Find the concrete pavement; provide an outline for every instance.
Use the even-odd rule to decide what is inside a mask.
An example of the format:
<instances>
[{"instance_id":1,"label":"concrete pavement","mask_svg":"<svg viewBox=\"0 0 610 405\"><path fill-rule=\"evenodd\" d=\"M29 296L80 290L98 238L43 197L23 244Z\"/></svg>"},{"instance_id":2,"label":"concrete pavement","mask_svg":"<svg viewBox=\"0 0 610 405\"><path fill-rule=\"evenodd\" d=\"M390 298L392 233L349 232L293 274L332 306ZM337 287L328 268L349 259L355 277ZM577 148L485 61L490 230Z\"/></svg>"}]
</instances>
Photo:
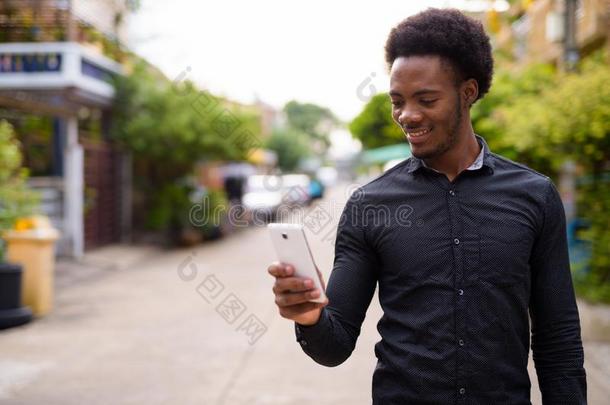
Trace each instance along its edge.
<instances>
[{"instance_id":1,"label":"concrete pavement","mask_svg":"<svg viewBox=\"0 0 610 405\"><path fill-rule=\"evenodd\" d=\"M354 353L345 363L335 368L319 366L303 353L294 336L292 323L278 316L272 295L272 279L266 272L267 265L275 257L265 228L251 228L238 231L228 238L191 249L168 251L146 248L118 246L96 251L86 257L85 264L63 263L58 272L55 310L51 315L24 326L0 332L0 404L228 404L312 404L371 404L371 378L375 363L373 346L380 339L375 326L381 315L378 299L374 297ZM605 404L610 394L610 346L603 343L585 342L590 405ZM346 191L338 187L321 206L331 222L310 237L317 264L327 279L332 266L334 232ZM534 376L532 372L532 402L541 404Z\"/></svg>"}]
</instances>

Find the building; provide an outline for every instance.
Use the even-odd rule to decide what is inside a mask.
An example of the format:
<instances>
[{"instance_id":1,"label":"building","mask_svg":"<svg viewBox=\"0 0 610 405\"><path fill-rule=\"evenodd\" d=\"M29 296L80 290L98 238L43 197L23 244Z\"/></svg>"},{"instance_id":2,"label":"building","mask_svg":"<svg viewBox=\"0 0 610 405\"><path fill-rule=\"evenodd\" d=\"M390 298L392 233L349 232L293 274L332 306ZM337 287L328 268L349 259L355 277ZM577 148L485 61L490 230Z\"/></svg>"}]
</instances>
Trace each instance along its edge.
<instances>
[{"instance_id":1,"label":"building","mask_svg":"<svg viewBox=\"0 0 610 405\"><path fill-rule=\"evenodd\" d=\"M564 66L564 45L566 28L566 0L527 0L529 1L514 2L510 9L501 15L497 13L489 13L487 23L489 29L496 32L494 39L494 48L512 58L517 66L522 66L530 63L539 62L552 63L559 67ZM574 0L576 21L575 28L575 44L581 57L605 47L610 50L610 0Z\"/></svg>"},{"instance_id":2,"label":"building","mask_svg":"<svg viewBox=\"0 0 610 405\"><path fill-rule=\"evenodd\" d=\"M63 234L58 246L58 254L80 257L86 249L118 241L129 233L131 221L131 185L129 156L119 150L110 139L112 102L114 97L113 76L122 74L124 49L122 45L127 17L135 4L126 0L3 0L0 4L0 117L13 123L26 149L25 165L31 169L31 186L41 191L43 211Z\"/></svg>"}]
</instances>

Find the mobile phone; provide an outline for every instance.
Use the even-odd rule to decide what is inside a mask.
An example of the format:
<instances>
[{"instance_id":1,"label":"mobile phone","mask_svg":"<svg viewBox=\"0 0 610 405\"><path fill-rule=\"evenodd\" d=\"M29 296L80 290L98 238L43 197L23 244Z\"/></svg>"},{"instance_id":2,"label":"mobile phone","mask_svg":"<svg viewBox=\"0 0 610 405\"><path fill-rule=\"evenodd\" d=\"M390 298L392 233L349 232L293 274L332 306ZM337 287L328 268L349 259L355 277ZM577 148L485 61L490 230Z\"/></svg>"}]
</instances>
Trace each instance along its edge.
<instances>
[{"instance_id":1,"label":"mobile phone","mask_svg":"<svg viewBox=\"0 0 610 405\"><path fill-rule=\"evenodd\" d=\"M296 276L309 278L313 280L314 286L321 292L318 298L309 299L308 301L322 303L327 299L310 249L302 225L298 224L274 223L269 223L268 227L278 260L283 264L289 264L294 267Z\"/></svg>"}]
</instances>

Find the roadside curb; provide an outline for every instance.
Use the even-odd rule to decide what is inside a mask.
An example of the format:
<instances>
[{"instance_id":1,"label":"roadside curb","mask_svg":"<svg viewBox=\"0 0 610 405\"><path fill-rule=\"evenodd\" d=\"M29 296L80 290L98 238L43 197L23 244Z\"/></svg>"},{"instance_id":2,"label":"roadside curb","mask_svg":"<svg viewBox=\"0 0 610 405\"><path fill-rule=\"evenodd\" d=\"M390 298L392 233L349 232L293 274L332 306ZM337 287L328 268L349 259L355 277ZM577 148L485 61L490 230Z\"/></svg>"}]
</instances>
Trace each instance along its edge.
<instances>
[{"instance_id":1,"label":"roadside curb","mask_svg":"<svg viewBox=\"0 0 610 405\"><path fill-rule=\"evenodd\" d=\"M135 245L117 244L96 249L86 253L82 259L78 260L62 258L56 261L55 282L55 288L63 288L71 285L75 283L96 279L110 272L122 271L130 268L137 264L147 260L152 260L158 255L163 253L162 249L153 245L147 245L141 246Z\"/></svg>"},{"instance_id":2,"label":"roadside curb","mask_svg":"<svg viewBox=\"0 0 610 405\"><path fill-rule=\"evenodd\" d=\"M578 305L580 317L582 339L585 341L589 341L610 342L610 305L598 304L592 304L580 299L578 301Z\"/></svg>"}]
</instances>

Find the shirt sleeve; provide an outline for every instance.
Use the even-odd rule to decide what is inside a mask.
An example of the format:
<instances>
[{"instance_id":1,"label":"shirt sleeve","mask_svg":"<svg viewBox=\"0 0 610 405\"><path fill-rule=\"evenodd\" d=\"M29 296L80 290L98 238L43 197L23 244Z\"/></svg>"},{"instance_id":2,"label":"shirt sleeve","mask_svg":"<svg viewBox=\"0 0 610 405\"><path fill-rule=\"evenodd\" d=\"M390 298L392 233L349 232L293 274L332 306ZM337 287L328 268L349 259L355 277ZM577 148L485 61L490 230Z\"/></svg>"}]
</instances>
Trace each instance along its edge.
<instances>
[{"instance_id":1,"label":"shirt sleeve","mask_svg":"<svg viewBox=\"0 0 610 405\"><path fill-rule=\"evenodd\" d=\"M323 309L319 321L313 325L306 326L295 323L295 331L297 339L305 353L318 363L325 366L333 367L341 364L350 356L355 346L366 312L376 288L377 276L377 263L375 253L366 242L362 224L363 220L358 199L363 194L356 191L347 202L340 219L336 236L334 265L327 284L326 292L329 302Z\"/></svg>"},{"instance_id":2,"label":"shirt sleeve","mask_svg":"<svg viewBox=\"0 0 610 405\"><path fill-rule=\"evenodd\" d=\"M544 405L557 404L586 404L586 378L579 317L572 281L568 254L565 215L562 203L556 188L549 179L543 211L544 213L542 225L533 248L530 260L532 280L530 303L530 314L532 325L532 344L533 358Z\"/></svg>"}]
</instances>

